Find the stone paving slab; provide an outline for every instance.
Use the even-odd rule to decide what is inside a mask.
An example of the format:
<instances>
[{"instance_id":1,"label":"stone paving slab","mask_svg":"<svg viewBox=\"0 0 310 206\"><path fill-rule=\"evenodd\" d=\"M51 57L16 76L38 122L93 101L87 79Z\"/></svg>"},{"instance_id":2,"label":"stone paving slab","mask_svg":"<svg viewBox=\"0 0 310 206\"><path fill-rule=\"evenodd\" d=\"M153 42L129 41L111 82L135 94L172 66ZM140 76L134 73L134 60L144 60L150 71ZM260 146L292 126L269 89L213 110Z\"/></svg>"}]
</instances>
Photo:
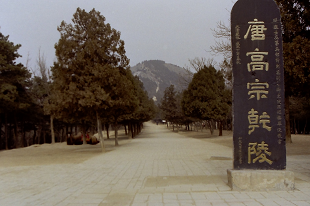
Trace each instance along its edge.
<instances>
[{"instance_id":1,"label":"stone paving slab","mask_svg":"<svg viewBox=\"0 0 310 206\"><path fill-rule=\"evenodd\" d=\"M142 133L135 139L108 152L97 155L85 161L71 164L38 165L7 167L0 167L0 205L51 205L66 206L73 205L106 206L153 206L222 205L310 205L310 155L288 156L288 170L295 172L296 182L296 190L288 192L245 192L231 191L227 184L227 169L232 169L232 148L223 145L186 137L170 131L165 126L146 123Z\"/></svg>"}]
</instances>

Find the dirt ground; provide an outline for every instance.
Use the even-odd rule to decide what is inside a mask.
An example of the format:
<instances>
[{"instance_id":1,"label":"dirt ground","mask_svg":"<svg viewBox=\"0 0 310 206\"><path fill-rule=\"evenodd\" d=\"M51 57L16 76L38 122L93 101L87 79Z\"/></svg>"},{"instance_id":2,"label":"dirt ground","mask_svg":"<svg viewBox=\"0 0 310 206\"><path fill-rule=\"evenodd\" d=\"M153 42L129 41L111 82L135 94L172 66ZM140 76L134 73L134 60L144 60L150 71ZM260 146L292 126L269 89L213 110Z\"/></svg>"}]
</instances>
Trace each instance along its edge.
<instances>
[{"instance_id":1,"label":"dirt ground","mask_svg":"<svg viewBox=\"0 0 310 206\"><path fill-rule=\"evenodd\" d=\"M203 130L202 132L200 131L196 132L192 131L180 131L179 133L185 136L203 140L209 142L218 144L233 148L233 132L231 131L223 131L223 136L219 137L218 134L218 130L215 130L213 135L212 136L209 130ZM294 135L293 133L292 138L292 142L294 143L290 143L286 145L287 150L287 154L288 156L293 155L310 155L310 135Z\"/></svg>"},{"instance_id":2,"label":"dirt ground","mask_svg":"<svg viewBox=\"0 0 310 206\"><path fill-rule=\"evenodd\" d=\"M6 151L4 150L0 151L0 167L28 166L35 165L63 164L77 164L102 153L101 147L100 143L96 145L69 145L65 142L61 143L37 145L33 145L29 147L24 148L20 148ZM106 152L110 152L116 149L114 145L115 145L114 132L110 132L110 139L105 139L105 144ZM119 131L119 135L118 137L120 146L125 145L131 141L127 137L124 131Z\"/></svg>"},{"instance_id":3,"label":"dirt ground","mask_svg":"<svg viewBox=\"0 0 310 206\"><path fill-rule=\"evenodd\" d=\"M0 167L28 166L35 165L60 164L78 164L88 159L101 154L101 147L100 143L96 145L68 145L65 143L57 143L53 145L49 144L39 145L33 145L29 147L4 151L0 151ZM233 147L232 136L233 135L232 131L223 131L223 136L219 137L216 130L212 136L209 130L204 130L201 132L180 130L179 134L184 136L222 145L232 148ZM287 145L287 155L310 155L310 135L292 135L292 139L293 143ZM105 143L106 151L109 152L118 148L114 146L114 134L112 133L109 140L105 139ZM135 140L129 140L123 131L119 131L119 141L120 147L129 143Z\"/></svg>"}]
</instances>

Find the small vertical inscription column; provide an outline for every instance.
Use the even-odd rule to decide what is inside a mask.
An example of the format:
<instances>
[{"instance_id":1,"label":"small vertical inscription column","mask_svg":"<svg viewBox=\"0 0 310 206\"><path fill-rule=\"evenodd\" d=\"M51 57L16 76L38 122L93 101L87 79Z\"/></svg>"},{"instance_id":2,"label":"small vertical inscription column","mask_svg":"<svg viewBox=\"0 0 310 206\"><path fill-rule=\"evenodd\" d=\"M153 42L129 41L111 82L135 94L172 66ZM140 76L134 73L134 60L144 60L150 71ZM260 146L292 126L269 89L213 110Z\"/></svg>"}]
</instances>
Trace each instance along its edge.
<instances>
[{"instance_id":1,"label":"small vertical inscription column","mask_svg":"<svg viewBox=\"0 0 310 206\"><path fill-rule=\"evenodd\" d=\"M234 5L231 16L233 64L233 113L234 131L233 135L234 147L234 169L284 170L286 167L285 126L284 97L284 78L281 28L280 13L276 3L272 0L240 0Z\"/></svg>"}]
</instances>

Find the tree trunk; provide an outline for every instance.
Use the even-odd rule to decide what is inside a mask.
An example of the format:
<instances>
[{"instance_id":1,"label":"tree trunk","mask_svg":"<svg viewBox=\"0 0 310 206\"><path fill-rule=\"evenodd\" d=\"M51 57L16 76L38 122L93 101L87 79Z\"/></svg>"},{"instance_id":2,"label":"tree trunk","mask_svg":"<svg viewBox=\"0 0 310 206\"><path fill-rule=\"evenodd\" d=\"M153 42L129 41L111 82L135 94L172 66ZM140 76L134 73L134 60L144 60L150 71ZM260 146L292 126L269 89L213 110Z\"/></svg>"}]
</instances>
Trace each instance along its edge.
<instances>
[{"instance_id":1,"label":"tree trunk","mask_svg":"<svg viewBox=\"0 0 310 206\"><path fill-rule=\"evenodd\" d=\"M134 132L134 123L131 123L131 138L133 139L135 135Z\"/></svg>"},{"instance_id":2,"label":"tree trunk","mask_svg":"<svg viewBox=\"0 0 310 206\"><path fill-rule=\"evenodd\" d=\"M107 139L110 139L109 134L109 124L105 124L105 126L107 133Z\"/></svg>"},{"instance_id":3,"label":"tree trunk","mask_svg":"<svg viewBox=\"0 0 310 206\"><path fill-rule=\"evenodd\" d=\"M130 121L128 124L128 138L131 139L132 139L132 124Z\"/></svg>"},{"instance_id":4,"label":"tree trunk","mask_svg":"<svg viewBox=\"0 0 310 206\"><path fill-rule=\"evenodd\" d=\"M36 133L37 135L37 130L35 124L34 127L34 131L33 140L32 144L36 144L36 135L37 137Z\"/></svg>"},{"instance_id":5,"label":"tree trunk","mask_svg":"<svg viewBox=\"0 0 310 206\"><path fill-rule=\"evenodd\" d=\"M223 136L223 126L222 121L218 121L219 129L219 136Z\"/></svg>"},{"instance_id":6,"label":"tree trunk","mask_svg":"<svg viewBox=\"0 0 310 206\"><path fill-rule=\"evenodd\" d=\"M137 123L137 135L139 135L141 131L140 123Z\"/></svg>"},{"instance_id":7,"label":"tree trunk","mask_svg":"<svg viewBox=\"0 0 310 206\"><path fill-rule=\"evenodd\" d=\"M84 120L82 120L82 131L83 141L83 145L86 145L87 144L86 139L86 128Z\"/></svg>"},{"instance_id":8,"label":"tree trunk","mask_svg":"<svg viewBox=\"0 0 310 206\"><path fill-rule=\"evenodd\" d=\"M1 115L0 113L0 115L0 142L2 139L2 123L1 118L2 120ZM0 149L1 151L1 146Z\"/></svg>"},{"instance_id":9,"label":"tree trunk","mask_svg":"<svg viewBox=\"0 0 310 206\"><path fill-rule=\"evenodd\" d=\"M115 136L115 146L119 146L118 139L118 128L117 123L114 124Z\"/></svg>"},{"instance_id":10,"label":"tree trunk","mask_svg":"<svg viewBox=\"0 0 310 206\"><path fill-rule=\"evenodd\" d=\"M68 124L66 124L65 136L65 140L63 141L68 142L67 140L68 136L69 130Z\"/></svg>"},{"instance_id":11,"label":"tree trunk","mask_svg":"<svg viewBox=\"0 0 310 206\"><path fill-rule=\"evenodd\" d=\"M47 143L46 142L46 131L44 129L43 134L43 144Z\"/></svg>"},{"instance_id":12,"label":"tree trunk","mask_svg":"<svg viewBox=\"0 0 310 206\"><path fill-rule=\"evenodd\" d=\"M124 124L125 134L126 135L128 135L126 124Z\"/></svg>"},{"instance_id":13,"label":"tree trunk","mask_svg":"<svg viewBox=\"0 0 310 206\"><path fill-rule=\"evenodd\" d=\"M289 108L289 96L286 96L285 99L285 114L286 130L286 143L292 143L291 132L290 127L290 123Z\"/></svg>"},{"instance_id":14,"label":"tree trunk","mask_svg":"<svg viewBox=\"0 0 310 206\"><path fill-rule=\"evenodd\" d=\"M210 125L210 130L212 136L214 132L214 129L213 120L211 120L209 121Z\"/></svg>"},{"instance_id":15,"label":"tree trunk","mask_svg":"<svg viewBox=\"0 0 310 206\"><path fill-rule=\"evenodd\" d=\"M105 152L104 137L103 139L102 131L102 127L101 127L102 125L97 111L96 113L97 119L97 123L98 133L101 145L102 151L103 152Z\"/></svg>"},{"instance_id":16,"label":"tree trunk","mask_svg":"<svg viewBox=\"0 0 310 206\"><path fill-rule=\"evenodd\" d=\"M5 113L5 147L7 151L8 149L8 124L7 117L7 113Z\"/></svg>"},{"instance_id":17,"label":"tree trunk","mask_svg":"<svg viewBox=\"0 0 310 206\"><path fill-rule=\"evenodd\" d=\"M307 121L307 118L306 120L303 132L303 134L306 134Z\"/></svg>"},{"instance_id":18,"label":"tree trunk","mask_svg":"<svg viewBox=\"0 0 310 206\"><path fill-rule=\"evenodd\" d=\"M134 126L135 124L133 121L131 124L131 138L133 139L135 136Z\"/></svg>"},{"instance_id":19,"label":"tree trunk","mask_svg":"<svg viewBox=\"0 0 310 206\"><path fill-rule=\"evenodd\" d=\"M134 123L134 137L136 137L138 133L137 130L137 123Z\"/></svg>"},{"instance_id":20,"label":"tree trunk","mask_svg":"<svg viewBox=\"0 0 310 206\"><path fill-rule=\"evenodd\" d=\"M143 126L143 124L141 123L138 124L139 128L139 135L141 133Z\"/></svg>"},{"instance_id":21,"label":"tree trunk","mask_svg":"<svg viewBox=\"0 0 310 206\"><path fill-rule=\"evenodd\" d=\"M294 116L293 125L294 123L293 128L294 129L293 134L296 134L296 121Z\"/></svg>"},{"instance_id":22,"label":"tree trunk","mask_svg":"<svg viewBox=\"0 0 310 206\"><path fill-rule=\"evenodd\" d=\"M16 141L17 137L16 137L15 124L13 130L12 128L13 132L13 144L10 145L10 148L14 148L15 145L16 147ZM10 125L11 127L13 126L11 125Z\"/></svg>"},{"instance_id":23,"label":"tree trunk","mask_svg":"<svg viewBox=\"0 0 310 206\"><path fill-rule=\"evenodd\" d=\"M66 128L62 127L61 139L60 142L63 142L64 141L64 137L65 129Z\"/></svg>"},{"instance_id":24,"label":"tree trunk","mask_svg":"<svg viewBox=\"0 0 310 206\"><path fill-rule=\"evenodd\" d=\"M51 134L51 139L52 137L51 143L54 144L55 144L55 136L53 122L53 115L50 115L50 120Z\"/></svg>"},{"instance_id":25,"label":"tree trunk","mask_svg":"<svg viewBox=\"0 0 310 206\"><path fill-rule=\"evenodd\" d=\"M37 142L35 143L40 144L40 140L42 132L42 127L44 127L40 124L38 129Z\"/></svg>"},{"instance_id":26,"label":"tree trunk","mask_svg":"<svg viewBox=\"0 0 310 206\"><path fill-rule=\"evenodd\" d=\"M16 115L16 113L14 113L14 123L15 121L14 134L15 138L14 139L15 143L14 147L15 146L16 149L18 147L17 143L18 145L18 123Z\"/></svg>"},{"instance_id":27,"label":"tree trunk","mask_svg":"<svg viewBox=\"0 0 310 206\"><path fill-rule=\"evenodd\" d=\"M300 129L300 120L298 120L297 123L297 134L301 134Z\"/></svg>"},{"instance_id":28,"label":"tree trunk","mask_svg":"<svg viewBox=\"0 0 310 206\"><path fill-rule=\"evenodd\" d=\"M22 143L22 147L26 147L27 146L26 137L26 130L25 121L23 118L23 132Z\"/></svg>"}]
</instances>

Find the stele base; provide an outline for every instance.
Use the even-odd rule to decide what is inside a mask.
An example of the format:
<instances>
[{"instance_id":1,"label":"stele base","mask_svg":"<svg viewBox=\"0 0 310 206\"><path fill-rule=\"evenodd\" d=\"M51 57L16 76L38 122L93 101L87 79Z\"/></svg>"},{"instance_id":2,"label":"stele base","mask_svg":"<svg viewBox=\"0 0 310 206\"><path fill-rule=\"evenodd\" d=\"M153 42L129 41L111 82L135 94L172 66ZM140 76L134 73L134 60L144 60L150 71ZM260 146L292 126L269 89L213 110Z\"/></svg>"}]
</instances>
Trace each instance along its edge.
<instances>
[{"instance_id":1,"label":"stele base","mask_svg":"<svg viewBox=\"0 0 310 206\"><path fill-rule=\"evenodd\" d=\"M283 170L227 170L228 181L228 185L230 186L232 190L241 191L291 191L295 189L294 177L294 173L289 171Z\"/></svg>"}]
</instances>

